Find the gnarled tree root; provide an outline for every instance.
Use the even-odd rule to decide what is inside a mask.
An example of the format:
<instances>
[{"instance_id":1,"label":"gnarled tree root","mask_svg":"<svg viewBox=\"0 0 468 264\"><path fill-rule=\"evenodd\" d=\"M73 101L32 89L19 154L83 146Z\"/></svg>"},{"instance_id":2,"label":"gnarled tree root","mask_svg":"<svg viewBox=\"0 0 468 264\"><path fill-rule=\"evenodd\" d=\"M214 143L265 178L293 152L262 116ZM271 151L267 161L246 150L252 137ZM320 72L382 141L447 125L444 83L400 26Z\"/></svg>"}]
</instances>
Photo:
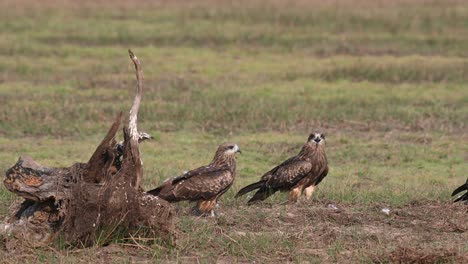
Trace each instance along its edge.
<instances>
[{"instance_id":1,"label":"gnarled tree root","mask_svg":"<svg viewBox=\"0 0 468 264\"><path fill-rule=\"evenodd\" d=\"M121 124L122 114L118 115L108 132L87 163L77 163L67 168L51 168L40 165L28 156L22 156L14 166L7 171L4 183L8 190L25 199L21 204L13 208L10 216L3 225L0 231L12 237L24 240L42 243L48 243L60 237L70 244L92 245L96 243L103 230L119 230L130 234L140 231L147 236L162 236L166 237L172 233L173 227L173 210L170 204L165 201L153 196L145 194L140 186L143 173L138 144L138 133L136 124L138 111L142 95L142 73L140 63L134 54L129 50L130 56L135 65L137 76L137 91L133 105L131 109L128 125L124 129L123 157L119 156L116 147L115 136Z\"/></svg>"}]
</instances>

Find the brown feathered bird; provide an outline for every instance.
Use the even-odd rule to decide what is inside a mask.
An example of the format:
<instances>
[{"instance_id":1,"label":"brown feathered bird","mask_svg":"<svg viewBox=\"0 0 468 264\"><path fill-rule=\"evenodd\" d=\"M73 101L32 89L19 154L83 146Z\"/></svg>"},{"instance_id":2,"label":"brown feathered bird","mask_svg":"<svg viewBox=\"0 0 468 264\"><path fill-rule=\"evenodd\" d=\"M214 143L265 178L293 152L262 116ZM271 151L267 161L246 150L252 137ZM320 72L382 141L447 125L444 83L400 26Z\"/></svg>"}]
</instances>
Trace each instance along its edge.
<instances>
[{"instance_id":1,"label":"brown feathered bird","mask_svg":"<svg viewBox=\"0 0 468 264\"><path fill-rule=\"evenodd\" d=\"M236 153L241 152L239 146L233 143L223 143L218 148L210 165L203 166L187 172L182 175L166 180L162 185L155 189L147 192L148 193L159 197L170 202L177 202L186 200L191 201L197 201L196 210L201 214L206 214L210 213L214 217L214 211L213 209L217 202L217 199L229 189L232 185L236 175Z\"/></svg>"},{"instance_id":2,"label":"brown feathered bird","mask_svg":"<svg viewBox=\"0 0 468 264\"><path fill-rule=\"evenodd\" d=\"M236 198L254 190L258 190L248 202L249 205L257 201L262 201L278 191L289 191L289 202L296 202L304 190L307 199L310 199L315 188L324 178L328 172L328 165L325 150L325 138L324 134L314 133L309 136L307 141L303 146L299 153L295 156L290 158L272 169L263 175L260 181L249 185L243 188L237 193Z\"/></svg>"}]
</instances>

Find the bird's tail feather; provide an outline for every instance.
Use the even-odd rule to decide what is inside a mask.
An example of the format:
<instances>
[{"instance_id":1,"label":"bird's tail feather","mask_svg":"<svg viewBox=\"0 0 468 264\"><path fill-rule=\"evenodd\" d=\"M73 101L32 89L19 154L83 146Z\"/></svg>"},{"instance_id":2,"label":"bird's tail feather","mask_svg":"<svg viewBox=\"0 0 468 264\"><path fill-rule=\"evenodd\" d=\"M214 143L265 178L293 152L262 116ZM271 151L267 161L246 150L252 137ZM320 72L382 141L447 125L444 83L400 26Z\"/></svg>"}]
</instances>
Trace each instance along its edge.
<instances>
[{"instance_id":1,"label":"bird's tail feather","mask_svg":"<svg viewBox=\"0 0 468 264\"><path fill-rule=\"evenodd\" d=\"M174 194L174 187L171 183L170 181L165 181L162 185L152 190L145 192L148 194L156 196L162 199L172 203L173 202L177 202L183 200L183 198L179 197Z\"/></svg>"},{"instance_id":2,"label":"bird's tail feather","mask_svg":"<svg viewBox=\"0 0 468 264\"><path fill-rule=\"evenodd\" d=\"M162 186L159 187L149 191L147 191L147 193L152 195L157 196L159 195L162 189Z\"/></svg>"},{"instance_id":3,"label":"bird's tail feather","mask_svg":"<svg viewBox=\"0 0 468 264\"><path fill-rule=\"evenodd\" d=\"M261 188L264 184L266 182L262 181L261 181L254 183L247 186L243 188L237 193L235 197L237 198L243 195L256 189L257 189Z\"/></svg>"},{"instance_id":4,"label":"bird's tail feather","mask_svg":"<svg viewBox=\"0 0 468 264\"><path fill-rule=\"evenodd\" d=\"M256 202L265 200L267 198L275 193L275 191L269 188L264 187L264 188L259 189L255 194L247 203L249 205L250 205Z\"/></svg>"}]
</instances>

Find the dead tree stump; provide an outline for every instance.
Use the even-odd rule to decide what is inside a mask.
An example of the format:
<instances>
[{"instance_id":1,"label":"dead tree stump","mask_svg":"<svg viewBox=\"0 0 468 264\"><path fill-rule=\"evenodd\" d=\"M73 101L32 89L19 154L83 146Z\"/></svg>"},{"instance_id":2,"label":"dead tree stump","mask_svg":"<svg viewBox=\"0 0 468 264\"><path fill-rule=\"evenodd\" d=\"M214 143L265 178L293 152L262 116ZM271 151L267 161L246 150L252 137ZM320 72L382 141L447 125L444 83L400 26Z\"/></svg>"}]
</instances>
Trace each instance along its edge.
<instances>
[{"instance_id":1,"label":"dead tree stump","mask_svg":"<svg viewBox=\"0 0 468 264\"><path fill-rule=\"evenodd\" d=\"M23 198L23 202L12 210L12 214L5 222L1 231L14 238L36 242L48 243L60 236L69 244L93 245L97 240L97 236L105 229L109 235L115 230L132 234L138 232L143 233L147 236L165 236L170 235L173 228L173 210L170 204L158 198L144 193L140 185L143 172L139 149L139 134L137 128L137 118L143 90L143 79L141 65L136 56L129 50L130 57L135 66L137 83L136 88L136 95L129 114L128 123L124 128L123 156L120 156L116 148L115 137L122 120L122 113L118 115L108 132L87 163L77 163L67 168L51 168L40 165L28 156L22 156L14 166L7 171L4 183L7 189Z\"/></svg>"}]
</instances>

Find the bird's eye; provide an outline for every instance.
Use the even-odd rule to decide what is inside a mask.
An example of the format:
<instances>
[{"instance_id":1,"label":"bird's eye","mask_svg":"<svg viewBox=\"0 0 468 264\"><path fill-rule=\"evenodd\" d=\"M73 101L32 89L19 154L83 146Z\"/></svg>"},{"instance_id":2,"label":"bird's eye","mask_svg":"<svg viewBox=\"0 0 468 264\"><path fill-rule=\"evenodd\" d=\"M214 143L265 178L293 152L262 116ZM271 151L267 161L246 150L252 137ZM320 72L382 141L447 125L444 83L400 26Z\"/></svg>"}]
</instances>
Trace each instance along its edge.
<instances>
[{"instance_id":1,"label":"bird's eye","mask_svg":"<svg viewBox=\"0 0 468 264\"><path fill-rule=\"evenodd\" d=\"M325 139L325 134L320 134L321 138L324 139Z\"/></svg>"},{"instance_id":2,"label":"bird's eye","mask_svg":"<svg viewBox=\"0 0 468 264\"><path fill-rule=\"evenodd\" d=\"M229 146L229 149L234 149L234 146Z\"/></svg>"}]
</instances>

